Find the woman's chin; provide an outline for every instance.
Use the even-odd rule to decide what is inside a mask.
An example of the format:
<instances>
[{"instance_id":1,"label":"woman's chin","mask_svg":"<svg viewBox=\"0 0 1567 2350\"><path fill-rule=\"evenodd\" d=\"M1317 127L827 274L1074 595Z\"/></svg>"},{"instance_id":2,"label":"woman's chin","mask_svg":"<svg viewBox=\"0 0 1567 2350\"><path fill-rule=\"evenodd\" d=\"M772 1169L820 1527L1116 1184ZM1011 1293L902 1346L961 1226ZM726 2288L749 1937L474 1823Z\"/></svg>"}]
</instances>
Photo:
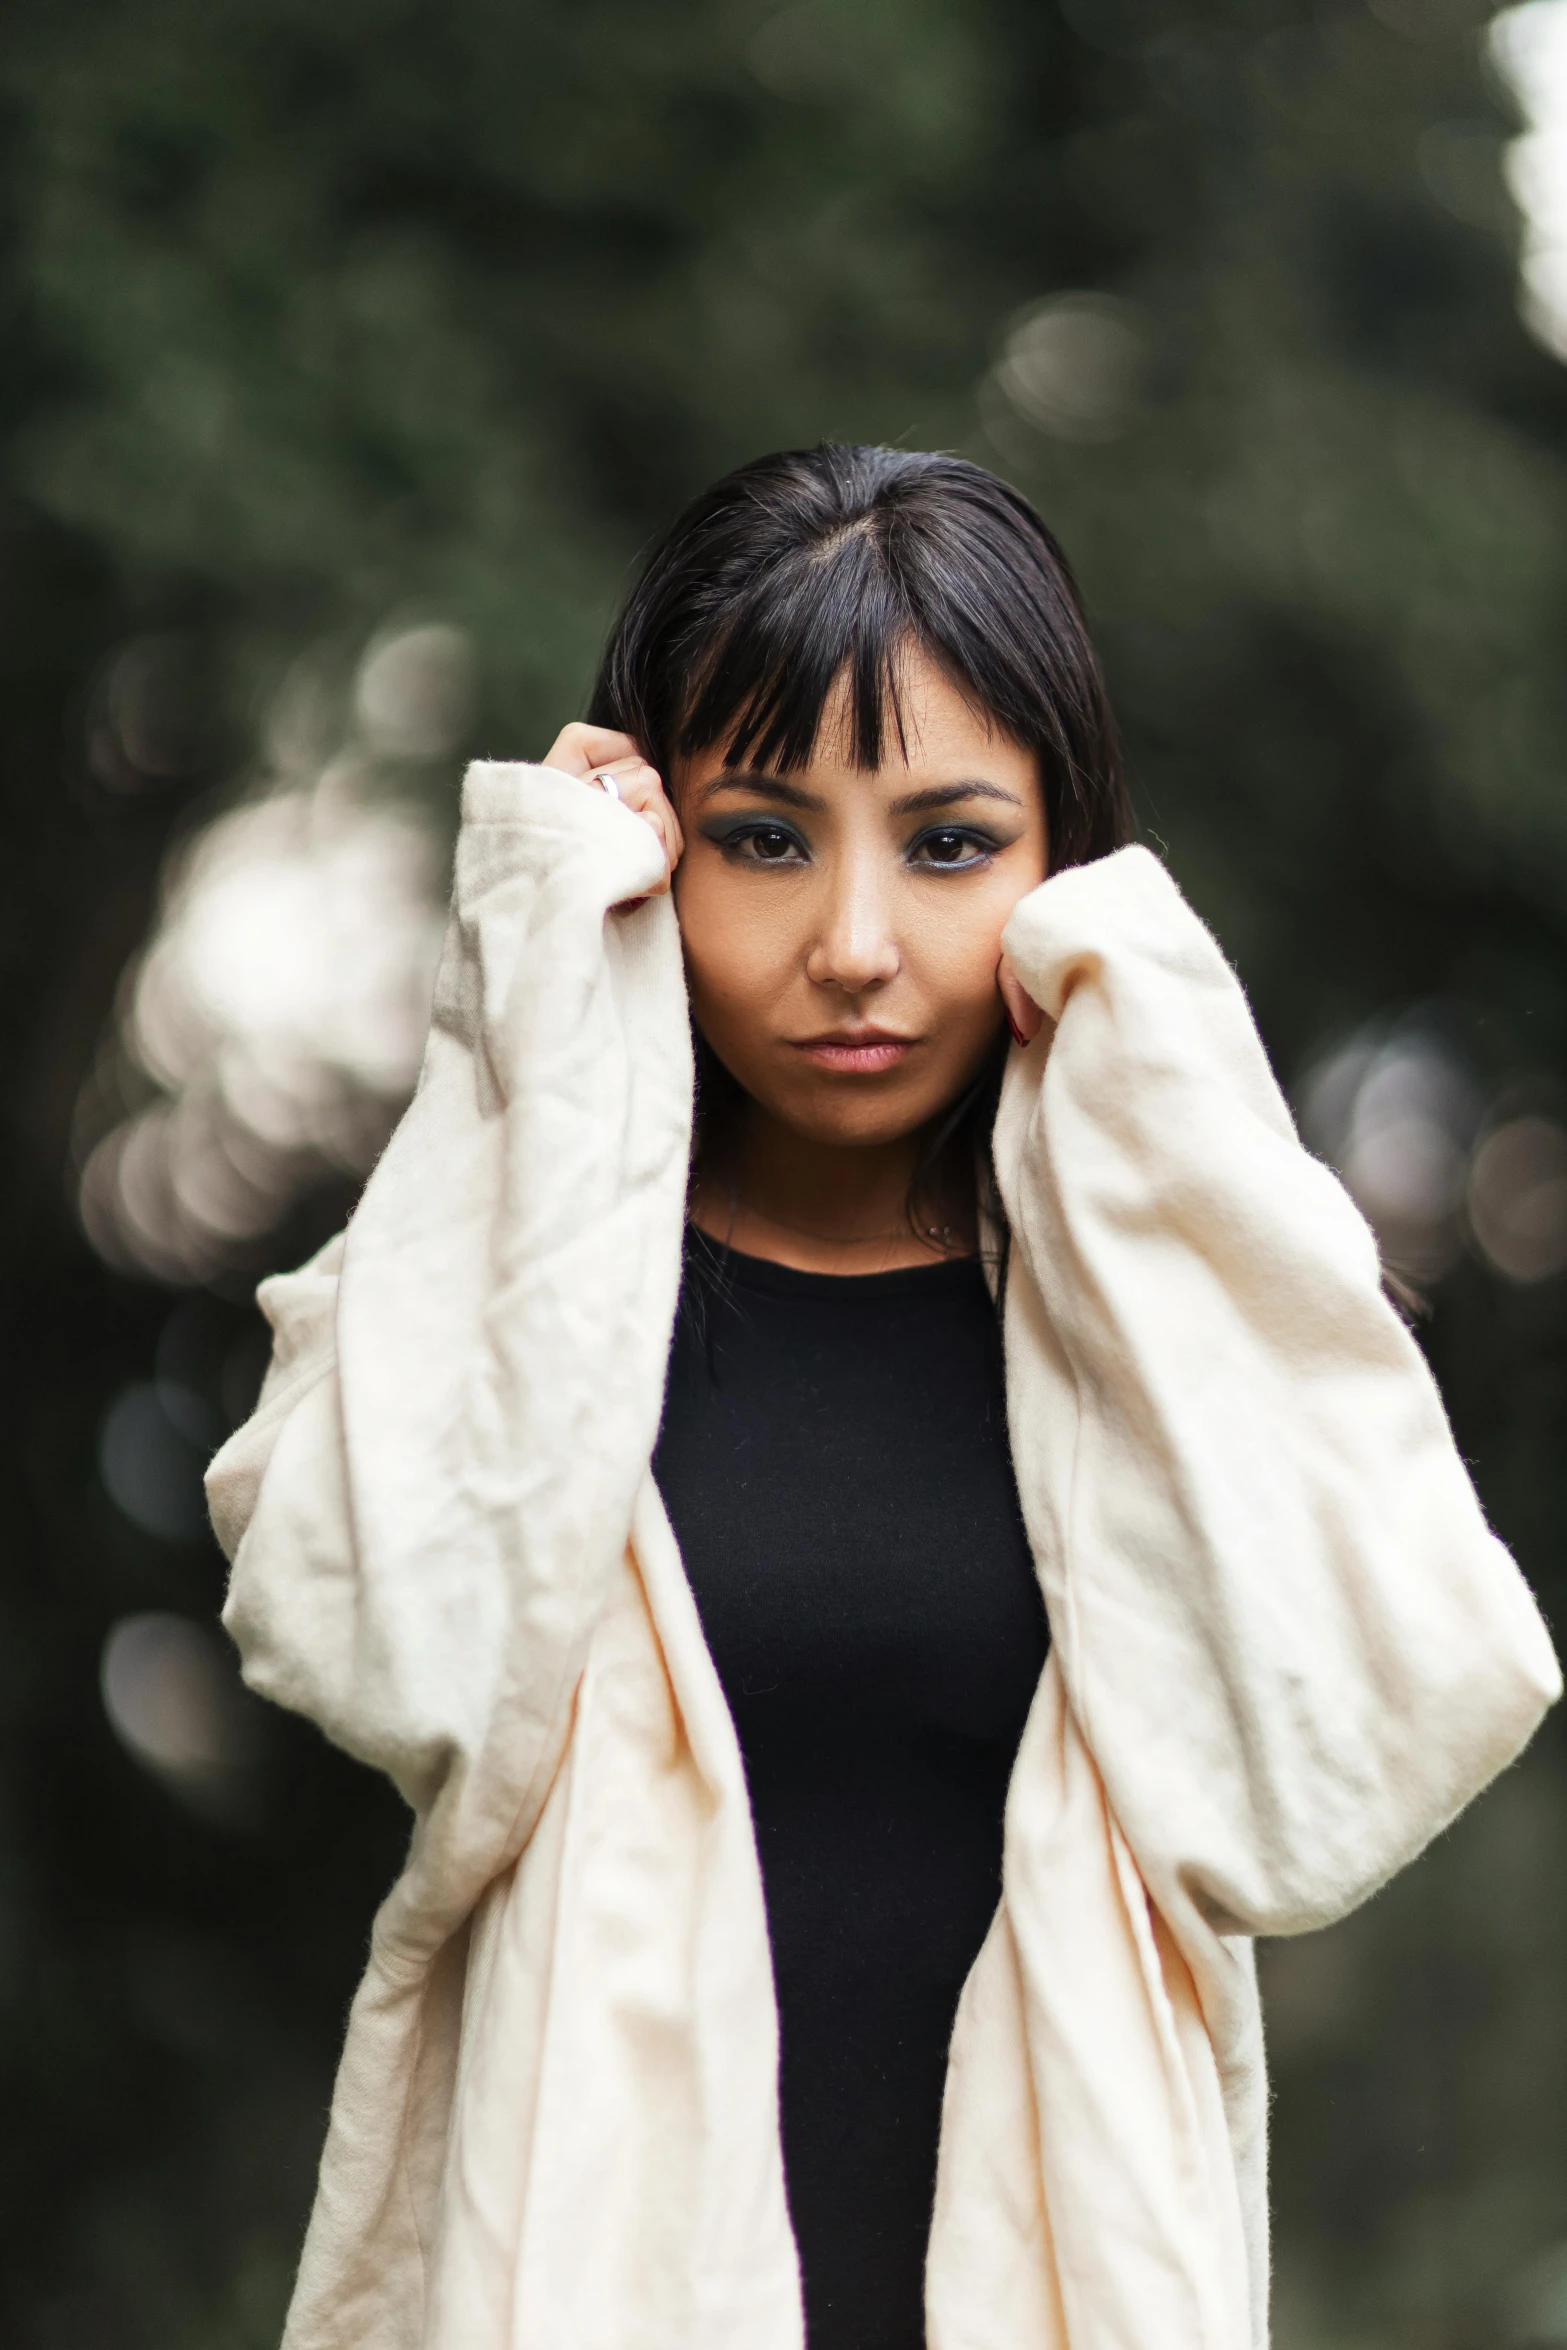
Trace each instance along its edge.
<instances>
[{"instance_id":1,"label":"woman's chin","mask_svg":"<svg viewBox=\"0 0 1567 2350\"><path fill-rule=\"evenodd\" d=\"M836 1078L808 1091L763 1101L762 1106L781 1124L803 1140L820 1146L861 1149L886 1147L905 1141L936 1117L944 1104L913 1097L907 1087L894 1088L873 1078Z\"/></svg>"}]
</instances>

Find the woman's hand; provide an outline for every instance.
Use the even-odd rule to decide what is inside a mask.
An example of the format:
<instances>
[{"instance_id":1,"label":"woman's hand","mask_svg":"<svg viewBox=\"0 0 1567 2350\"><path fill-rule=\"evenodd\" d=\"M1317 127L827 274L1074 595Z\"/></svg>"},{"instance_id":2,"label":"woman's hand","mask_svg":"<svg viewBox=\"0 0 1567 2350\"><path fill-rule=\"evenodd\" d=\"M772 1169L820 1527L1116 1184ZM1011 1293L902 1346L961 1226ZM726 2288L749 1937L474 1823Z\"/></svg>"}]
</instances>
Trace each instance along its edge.
<instances>
[{"instance_id":1,"label":"woman's hand","mask_svg":"<svg viewBox=\"0 0 1567 2350\"><path fill-rule=\"evenodd\" d=\"M611 777L620 800L652 826L663 844L666 862L665 876L650 894L666 894L684 846L680 825L657 772L643 759L632 739L623 733L575 721L565 726L541 763L602 789L596 778Z\"/></svg>"},{"instance_id":2,"label":"woman's hand","mask_svg":"<svg viewBox=\"0 0 1567 2350\"><path fill-rule=\"evenodd\" d=\"M1045 1014L1028 994L1003 956L998 965L997 981L1013 1035L1020 1046L1027 1046L1038 1034L1044 1024Z\"/></svg>"}]
</instances>

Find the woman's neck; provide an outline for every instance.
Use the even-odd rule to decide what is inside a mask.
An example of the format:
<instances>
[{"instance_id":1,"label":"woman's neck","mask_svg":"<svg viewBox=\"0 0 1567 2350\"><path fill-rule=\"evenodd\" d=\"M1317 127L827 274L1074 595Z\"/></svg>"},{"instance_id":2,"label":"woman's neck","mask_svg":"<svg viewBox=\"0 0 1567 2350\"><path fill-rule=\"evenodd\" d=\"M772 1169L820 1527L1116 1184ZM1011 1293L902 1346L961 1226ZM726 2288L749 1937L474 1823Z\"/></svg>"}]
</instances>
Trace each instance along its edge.
<instances>
[{"instance_id":1,"label":"woman's neck","mask_svg":"<svg viewBox=\"0 0 1567 2350\"><path fill-rule=\"evenodd\" d=\"M853 1147L816 1143L781 1125L753 1102L728 1154L710 1170L699 1172L692 1188L691 1220L709 1236L742 1252L800 1270L844 1274L873 1272L931 1263L949 1255L973 1253L973 1205L949 1199L953 1183L924 1186L915 1219L909 1215L910 1192L924 1143L919 1134L886 1144Z\"/></svg>"}]
</instances>

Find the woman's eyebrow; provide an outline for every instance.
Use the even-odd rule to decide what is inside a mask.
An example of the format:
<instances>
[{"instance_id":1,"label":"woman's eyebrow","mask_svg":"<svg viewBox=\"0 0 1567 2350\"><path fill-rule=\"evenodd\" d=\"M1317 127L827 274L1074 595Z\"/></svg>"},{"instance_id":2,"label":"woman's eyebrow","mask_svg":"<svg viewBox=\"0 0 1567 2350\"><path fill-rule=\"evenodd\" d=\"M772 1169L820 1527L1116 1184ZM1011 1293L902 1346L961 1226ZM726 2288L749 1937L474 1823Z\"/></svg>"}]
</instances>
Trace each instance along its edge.
<instances>
[{"instance_id":1,"label":"woman's eyebrow","mask_svg":"<svg viewBox=\"0 0 1567 2350\"><path fill-rule=\"evenodd\" d=\"M923 789L903 796L890 804L889 813L895 817L948 808L972 798L991 799L1020 809L1023 803L1017 795L995 784L973 779Z\"/></svg>"},{"instance_id":2,"label":"woman's eyebrow","mask_svg":"<svg viewBox=\"0 0 1567 2350\"><path fill-rule=\"evenodd\" d=\"M783 806L810 812L822 812L827 804L821 798L777 777L749 770L735 770L722 773L702 787L698 795L700 804L725 791L743 791Z\"/></svg>"}]
</instances>

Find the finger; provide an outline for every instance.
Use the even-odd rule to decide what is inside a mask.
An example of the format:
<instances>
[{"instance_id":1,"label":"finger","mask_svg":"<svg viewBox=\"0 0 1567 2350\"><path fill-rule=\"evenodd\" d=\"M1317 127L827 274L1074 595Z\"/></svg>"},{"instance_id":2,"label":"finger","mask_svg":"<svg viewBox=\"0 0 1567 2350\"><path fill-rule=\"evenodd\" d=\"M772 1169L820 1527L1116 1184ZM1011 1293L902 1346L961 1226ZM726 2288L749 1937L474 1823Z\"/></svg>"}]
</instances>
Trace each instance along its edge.
<instances>
[{"instance_id":1,"label":"finger","mask_svg":"<svg viewBox=\"0 0 1567 2350\"><path fill-rule=\"evenodd\" d=\"M595 768L595 776L606 775L612 779L622 803L644 818L658 832L670 873L683 853L683 837L673 808L655 771L643 761L629 765Z\"/></svg>"},{"instance_id":2,"label":"finger","mask_svg":"<svg viewBox=\"0 0 1567 2350\"><path fill-rule=\"evenodd\" d=\"M591 783L607 777L614 783L616 794L624 803L642 812L651 804L666 798L660 776L639 754L628 759L604 761L595 764L588 779Z\"/></svg>"},{"instance_id":3,"label":"finger","mask_svg":"<svg viewBox=\"0 0 1567 2350\"><path fill-rule=\"evenodd\" d=\"M684 842L676 815L667 798L661 794L636 810L658 829L665 852L667 864L672 872L683 854Z\"/></svg>"},{"instance_id":4,"label":"finger","mask_svg":"<svg viewBox=\"0 0 1567 2350\"><path fill-rule=\"evenodd\" d=\"M641 766L641 754L632 738L620 731L590 725L584 722L571 722L562 729L541 763L583 780L597 769L614 766L618 761Z\"/></svg>"},{"instance_id":5,"label":"finger","mask_svg":"<svg viewBox=\"0 0 1567 2350\"><path fill-rule=\"evenodd\" d=\"M1039 1033L1044 1024L1044 1013L1027 992L1003 957L999 962L997 975L998 985L1014 1037L1019 1044L1026 1047Z\"/></svg>"},{"instance_id":6,"label":"finger","mask_svg":"<svg viewBox=\"0 0 1567 2350\"><path fill-rule=\"evenodd\" d=\"M599 762L584 780L603 789L613 788L613 796L638 813L647 815L655 808L668 808L668 802L661 780L656 771L638 756L628 760Z\"/></svg>"},{"instance_id":7,"label":"finger","mask_svg":"<svg viewBox=\"0 0 1567 2350\"><path fill-rule=\"evenodd\" d=\"M678 825L671 807L649 769L646 780L630 783L622 795L623 803L646 821L658 836L664 856L664 869L660 878L644 893L619 905L615 910L629 912L646 903L649 897L668 894L672 885L673 870L681 852Z\"/></svg>"},{"instance_id":8,"label":"finger","mask_svg":"<svg viewBox=\"0 0 1567 2350\"><path fill-rule=\"evenodd\" d=\"M661 795L657 801L638 811L657 833L663 850L665 865L664 874L654 894L662 894L670 888L675 865L678 861L679 851L675 841L673 812Z\"/></svg>"}]
</instances>

